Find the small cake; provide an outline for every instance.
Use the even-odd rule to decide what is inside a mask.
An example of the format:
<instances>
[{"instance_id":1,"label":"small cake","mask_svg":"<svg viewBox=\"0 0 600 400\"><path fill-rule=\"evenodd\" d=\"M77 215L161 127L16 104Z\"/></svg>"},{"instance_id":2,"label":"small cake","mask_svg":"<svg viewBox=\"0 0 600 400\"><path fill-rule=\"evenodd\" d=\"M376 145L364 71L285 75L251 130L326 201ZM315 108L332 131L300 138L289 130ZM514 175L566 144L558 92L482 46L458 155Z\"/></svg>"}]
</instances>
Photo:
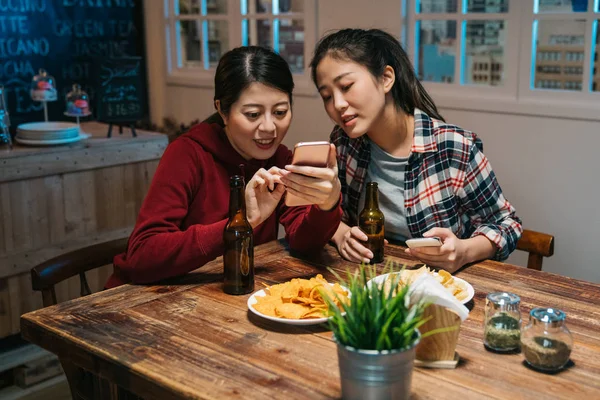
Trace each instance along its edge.
<instances>
[{"instance_id":1,"label":"small cake","mask_svg":"<svg viewBox=\"0 0 600 400\"><path fill-rule=\"evenodd\" d=\"M78 84L73 84L72 90L66 95L66 114L73 116L86 116L90 114L89 103L89 97L87 93L80 88L82 87Z\"/></svg>"},{"instance_id":2,"label":"small cake","mask_svg":"<svg viewBox=\"0 0 600 400\"><path fill-rule=\"evenodd\" d=\"M55 85L55 81L54 77L48 74L44 69L40 69L38 75L35 75L32 80L30 93L31 97L34 101L57 101L57 91Z\"/></svg>"}]
</instances>

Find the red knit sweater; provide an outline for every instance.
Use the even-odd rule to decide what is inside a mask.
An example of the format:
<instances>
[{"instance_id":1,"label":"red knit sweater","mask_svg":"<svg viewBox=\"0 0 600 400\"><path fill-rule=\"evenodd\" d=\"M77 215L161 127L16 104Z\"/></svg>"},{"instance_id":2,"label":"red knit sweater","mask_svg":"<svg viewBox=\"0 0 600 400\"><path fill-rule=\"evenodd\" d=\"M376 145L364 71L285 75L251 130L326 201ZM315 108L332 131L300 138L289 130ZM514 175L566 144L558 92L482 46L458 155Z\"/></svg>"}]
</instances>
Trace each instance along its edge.
<instances>
[{"instance_id":1,"label":"red knit sweater","mask_svg":"<svg viewBox=\"0 0 600 400\"><path fill-rule=\"evenodd\" d=\"M232 147L221 126L203 123L195 126L168 146L160 162L140 211L135 227L129 239L127 252L114 258L114 272L105 286L110 288L126 283L148 283L184 274L200 267L224 253L223 233L228 217L229 193L229 177L240 173L240 164L245 165L245 177L247 182L259 168L283 167L291 162L291 152L281 144L273 157L265 161L246 160ZM314 206L287 208L282 201L274 213L265 221L254 229L254 244L258 245L276 239L278 222L283 224L291 250L310 251L322 248L334 234L341 220L341 203L331 211L325 212Z\"/></svg>"}]
</instances>

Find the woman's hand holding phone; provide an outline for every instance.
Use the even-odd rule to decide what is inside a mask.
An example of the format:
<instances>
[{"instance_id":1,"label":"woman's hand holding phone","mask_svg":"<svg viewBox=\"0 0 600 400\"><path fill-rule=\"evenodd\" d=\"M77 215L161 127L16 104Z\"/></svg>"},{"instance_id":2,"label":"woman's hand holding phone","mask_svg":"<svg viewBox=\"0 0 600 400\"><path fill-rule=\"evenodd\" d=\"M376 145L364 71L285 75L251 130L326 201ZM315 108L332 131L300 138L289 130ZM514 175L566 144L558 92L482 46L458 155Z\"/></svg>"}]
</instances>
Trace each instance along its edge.
<instances>
[{"instance_id":1,"label":"woman's hand holding phone","mask_svg":"<svg viewBox=\"0 0 600 400\"><path fill-rule=\"evenodd\" d=\"M257 171L248 183L245 190L246 212L248 221L253 228L259 225L263 222L273 213L280 201L285 191L285 187L281 182L281 169L277 167L272 167L268 170L262 168Z\"/></svg>"},{"instance_id":2,"label":"woman's hand holding phone","mask_svg":"<svg viewBox=\"0 0 600 400\"><path fill-rule=\"evenodd\" d=\"M329 144L329 149L327 157L323 162L323 166L307 165L301 165L302 161L298 160L296 165L286 165L285 170L281 170L281 182L285 185L287 192L286 205L293 205L316 204L321 209L325 211L331 210L338 204L340 196L341 185L338 178L338 171L336 154L336 150L334 144Z\"/></svg>"},{"instance_id":3,"label":"woman's hand holding phone","mask_svg":"<svg viewBox=\"0 0 600 400\"><path fill-rule=\"evenodd\" d=\"M442 242L441 246L428 246L408 248L406 250L407 253L415 257L427 265L444 269L452 273L462 267L465 263L463 260L465 259L466 247L464 241L460 239L448 228L433 228L422 235L427 238L438 237ZM409 242L407 239L407 246Z\"/></svg>"}]
</instances>

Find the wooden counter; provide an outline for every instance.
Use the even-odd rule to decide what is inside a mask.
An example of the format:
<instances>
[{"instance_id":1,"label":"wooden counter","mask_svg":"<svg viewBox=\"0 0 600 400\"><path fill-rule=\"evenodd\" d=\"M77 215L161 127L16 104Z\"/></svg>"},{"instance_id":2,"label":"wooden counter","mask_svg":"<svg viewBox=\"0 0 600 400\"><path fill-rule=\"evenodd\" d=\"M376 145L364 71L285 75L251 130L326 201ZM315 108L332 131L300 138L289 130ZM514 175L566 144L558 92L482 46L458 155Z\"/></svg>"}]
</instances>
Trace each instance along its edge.
<instances>
[{"instance_id":1,"label":"wooden counter","mask_svg":"<svg viewBox=\"0 0 600 400\"><path fill-rule=\"evenodd\" d=\"M29 270L38 263L70 250L130 234L139 210L161 156L168 143L167 135L138 130L138 137L134 138L126 127L122 136L114 127L112 139L106 138L108 125L92 122L82 124L82 129L93 136L89 139L68 145L43 147L29 147L18 145L11 151L0 151L0 338L19 332L19 318L21 314L42 307L41 296L31 291ZM60 301L79 296L79 280L65 282L57 287L57 295ZM91 271L87 276L93 291L104 285L111 268L106 267L98 271Z\"/></svg>"}]
</instances>

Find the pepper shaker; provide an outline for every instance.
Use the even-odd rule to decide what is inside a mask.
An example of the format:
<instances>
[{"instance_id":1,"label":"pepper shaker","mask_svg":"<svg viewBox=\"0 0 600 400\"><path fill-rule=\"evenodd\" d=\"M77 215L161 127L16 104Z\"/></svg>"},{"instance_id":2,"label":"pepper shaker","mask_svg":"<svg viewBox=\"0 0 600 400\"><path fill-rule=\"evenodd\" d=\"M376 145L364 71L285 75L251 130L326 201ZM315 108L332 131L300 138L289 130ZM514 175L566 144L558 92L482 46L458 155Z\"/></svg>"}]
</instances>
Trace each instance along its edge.
<instances>
[{"instance_id":1,"label":"pepper shaker","mask_svg":"<svg viewBox=\"0 0 600 400\"><path fill-rule=\"evenodd\" d=\"M516 294L505 292L489 293L486 298L484 326L484 344L486 348L499 352L512 352L519 349L520 345L520 339L521 317L519 306L520 306L520 297Z\"/></svg>"}]
</instances>

